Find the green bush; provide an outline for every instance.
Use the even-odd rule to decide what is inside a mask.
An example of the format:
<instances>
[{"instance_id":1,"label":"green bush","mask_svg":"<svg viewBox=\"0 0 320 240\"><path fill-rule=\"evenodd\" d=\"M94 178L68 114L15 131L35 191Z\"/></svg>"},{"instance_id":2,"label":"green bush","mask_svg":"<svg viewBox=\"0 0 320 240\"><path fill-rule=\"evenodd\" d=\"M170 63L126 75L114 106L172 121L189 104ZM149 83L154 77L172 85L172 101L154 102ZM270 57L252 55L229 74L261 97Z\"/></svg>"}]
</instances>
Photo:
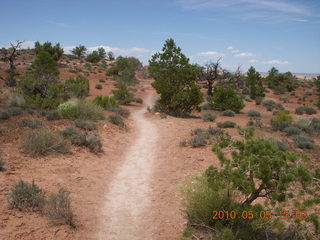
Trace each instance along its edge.
<instances>
[{"instance_id":1,"label":"green bush","mask_svg":"<svg viewBox=\"0 0 320 240\"><path fill-rule=\"evenodd\" d=\"M211 112L207 113L203 113L201 117L204 121L214 121L216 119L216 115L213 113L209 113Z\"/></svg>"},{"instance_id":2,"label":"green bush","mask_svg":"<svg viewBox=\"0 0 320 240\"><path fill-rule=\"evenodd\" d=\"M95 87L97 89L102 89L103 88L101 84L96 84Z\"/></svg>"},{"instance_id":3,"label":"green bush","mask_svg":"<svg viewBox=\"0 0 320 240\"><path fill-rule=\"evenodd\" d=\"M101 141L98 137L94 136L92 136L88 138L86 144L88 148L89 148L91 152L96 153L98 153L102 151L102 145Z\"/></svg>"},{"instance_id":4,"label":"green bush","mask_svg":"<svg viewBox=\"0 0 320 240\"><path fill-rule=\"evenodd\" d=\"M45 202L44 209L43 211L45 215L51 219L56 220L62 221L71 226L71 227L75 227L74 219L74 215L72 212L69 196L70 193L66 190L64 189L60 189L57 194L51 194Z\"/></svg>"},{"instance_id":5,"label":"green bush","mask_svg":"<svg viewBox=\"0 0 320 240\"><path fill-rule=\"evenodd\" d=\"M62 136L70 140L72 144L79 146L85 145L86 143L86 135L74 127L72 126L70 127L68 127L61 131Z\"/></svg>"},{"instance_id":6,"label":"green bush","mask_svg":"<svg viewBox=\"0 0 320 240\"><path fill-rule=\"evenodd\" d=\"M66 102L59 105L58 108L58 112L62 118L67 119L73 119L75 118L77 114L77 110L78 104L76 101L71 101L73 100Z\"/></svg>"},{"instance_id":7,"label":"green bush","mask_svg":"<svg viewBox=\"0 0 320 240\"><path fill-rule=\"evenodd\" d=\"M107 81L104 79L99 79L99 82L103 83Z\"/></svg>"},{"instance_id":8,"label":"green bush","mask_svg":"<svg viewBox=\"0 0 320 240\"><path fill-rule=\"evenodd\" d=\"M49 54L55 61L57 61L62 57L64 52L63 49L64 48L61 48L59 43L58 43L55 45L54 45L50 42L46 42L42 44L41 43L37 41L35 44L34 48L36 55L38 55L43 52L45 52Z\"/></svg>"},{"instance_id":9,"label":"green bush","mask_svg":"<svg viewBox=\"0 0 320 240\"><path fill-rule=\"evenodd\" d=\"M143 99L142 98L138 98L137 97L133 98L132 102L133 100L133 102L142 104L143 103Z\"/></svg>"},{"instance_id":10,"label":"green bush","mask_svg":"<svg viewBox=\"0 0 320 240\"><path fill-rule=\"evenodd\" d=\"M51 111L50 113L49 111L46 117L48 121L58 120L62 119L61 118L60 114L56 111Z\"/></svg>"},{"instance_id":11,"label":"green bush","mask_svg":"<svg viewBox=\"0 0 320 240\"><path fill-rule=\"evenodd\" d=\"M272 116L271 123L273 130L280 130L280 131L291 125L292 121L292 117L288 113L284 112L278 112L273 118Z\"/></svg>"},{"instance_id":12,"label":"green bush","mask_svg":"<svg viewBox=\"0 0 320 240\"><path fill-rule=\"evenodd\" d=\"M76 127L80 128L85 130L92 131L97 129L97 127L95 123L82 120L80 120L76 119L75 122Z\"/></svg>"},{"instance_id":13,"label":"green bush","mask_svg":"<svg viewBox=\"0 0 320 240\"><path fill-rule=\"evenodd\" d=\"M125 126L125 125L120 115L118 114L112 114L114 115L110 115L108 118L108 121L122 128L126 127Z\"/></svg>"},{"instance_id":14,"label":"green bush","mask_svg":"<svg viewBox=\"0 0 320 240\"><path fill-rule=\"evenodd\" d=\"M291 126L287 127L283 130L286 134L288 136L299 135L301 134L301 130L298 128L294 126Z\"/></svg>"},{"instance_id":15,"label":"green bush","mask_svg":"<svg viewBox=\"0 0 320 240\"><path fill-rule=\"evenodd\" d=\"M58 134L49 129L45 128L40 128L38 129L32 130L27 133L22 142L22 147L25 152L33 156L44 155L45 155L51 152L67 153L68 151L68 145L66 141Z\"/></svg>"},{"instance_id":16,"label":"green bush","mask_svg":"<svg viewBox=\"0 0 320 240\"><path fill-rule=\"evenodd\" d=\"M248 112L248 116L251 117L256 118L260 118L261 117L261 113L257 110L249 110Z\"/></svg>"},{"instance_id":17,"label":"green bush","mask_svg":"<svg viewBox=\"0 0 320 240\"><path fill-rule=\"evenodd\" d=\"M11 207L16 208L20 210L24 210L25 209L30 208L33 210L38 210L42 208L45 198L45 192L34 183L34 181L30 184L21 180L13 186L10 191L9 196L9 202L11 206Z\"/></svg>"},{"instance_id":18,"label":"green bush","mask_svg":"<svg viewBox=\"0 0 320 240\"><path fill-rule=\"evenodd\" d=\"M294 137L294 139L296 143L298 148L305 149L314 149L314 140L306 136L298 135Z\"/></svg>"},{"instance_id":19,"label":"green bush","mask_svg":"<svg viewBox=\"0 0 320 240\"><path fill-rule=\"evenodd\" d=\"M119 105L116 103L116 99L112 96L103 96L99 95L94 98L93 103L95 103L95 104L100 106L108 110L114 108L115 108Z\"/></svg>"},{"instance_id":20,"label":"green bush","mask_svg":"<svg viewBox=\"0 0 320 240\"><path fill-rule=\"evenodd\" d=\"M31 129L39 128L41 125L42 124L40 120L38 119L33 120L31 119L26 118L22 118L20 121L21 126L26 127L33 128Z\"/></svg>"},{"instance_id":21,"label":"green bush","mask_svg":"<svg viewBox=\"0 0 320 240\"><path fill-rule=\"evenodd\" d=\"M155 78L155 80L152 85L160 96L159 100L157 102L162 112L163 112L177 116L185 116L189 114L194 110L199 110L199 106L203 101L203 95L200 90L200 88L196 83L196 77L197 73L195 70L195 66L190 64L188 58L184 55L179 47L177 47L173 39L167 39L161 52L154 54L149 62L149 71L151 76Z\"/></svg>"},{"instance_id":22,"label":"green bush","mask_svg":"<svg viewBox=\"0 0 320 240\"><path fill-rule=\"evenodd\" d=\"M295 113L299 115L303 115L305 112L305 106L300 106L296 108Z\"/></svg>"},{"instance_id":23,"label":"green bush","mask_svg":"<svg viewBox=\"0 0 320 240\"><path fill-rule=\"evenodd\" d=\"M65 88L67 91L70 97L84 98L88 96L89 92L89 80L83 76L81 75L79 75L75 78L70 78L66 80L65 84Z\"/></svg>"},{"instance_id":24,"label":"green bush","mask_svg":"<svg viewBox=\"0 0 320 240\"><path fill-rule=\"evenodd\" d=\"M213 95L209 100L209 104L211 105L213 109L220 110L224 111L229 109L237 113L239 113L244 107L243 99L231 88L220 87L216 87L214 90Z\"/></svg>"},{"instance_id":25,"label":"green bush","mask_svg":"<svg viewBox=\"0 0 320 240\"><path fill-rule=\"evenodd\" d=\"M120 104L128 104L132 101L134 97L134 93L132 92L136 91L134 89L129 87L129 86L125 81L121 80L119 80L115 85L116 90L112 90L114 97L119 103Z\"/></svg>"},{"instance_id":26,"label":"green bush","mask_svg":"<svg viewBox=\"0 0 320 240\"><path fill-rule=\"evenodd\" d=\"M305 110L306 114L310 115L318 113L317 112L314 108L310 107L305 107Z\"/></svg>"},{"instance_id":27,"label":"green bush","mask_svg":"<svg viewBox=\"0 0 320 240\"><path fill-rule=\"evenodd\" d=\"M22 114L22 109L19 107L12 107L8 109L7 110L8 114L11 116L16 116Z\"/></svg>"},{"instance_id":28,"label":"green bush","mask_svg":"<svg viewBox=\"0 0 320 240\"><path fill-rule=\"evenodd\" d=\"M234 128L236 125L237 124L231 121L224 121L226 122L221 122L217 123L217 126L220 128Z\"/></svg>"},{"instance_id":29,"label":"green bush","mask_svg":"<svg viewBox=\"0 0 320 240\"><path fill-rule=\"evenodd\" d=\"M262 104L268 111L272 111L274 109L278 110L282 110L284 109L282 105L279 103L277 103L271 99L266 99L264 100L263 100Z\"/></svg>"},{"instance_id":30,"label":"green bush","mask_svg":"<svg viewBox=\"0 0 320 240\"><path fill-rule=\"evenodd\" d=\"M206 103L202 105L201 108L203 110L214 110L212 106L208 103Z\"/></svg>"},{"instance_id":31,"label":"green bush","mask_svg":"<svg viewBox=\"0 0 320 240\"><path fill-rule=\"evenodd\" d=\"M10 116L7 110L0 110L0 120L6 120L10 118Z\"/></svg>"},{"instance_id":32,"label":"green bush","mask_svg":"<svg viewBox=\"0 0 320 240\"><path fill-rule=\"evenodd\" d=\"M121 107L115 107L117 108L113 108L109 109L110 111L115 112L115 113L120 115L121 116L125 118L128 118L130 114L130 111L128 109Z\"/></svg>"},{"instance_id":33,"label":"green bush","mask_svg":"<svg viewBox=\"0 0 320 240\"><path fill-rule=\"evenodd\" d=\"M193 137L189 140L188 144L195 148L198 147L204 146L207 145L207 136L200 134L202 135L197 135Z\"/></svg>"},{"instance_id":34,"label":"green bush","mask_svg":"<svg viewBox=\"0 0 320 240\"><path fill-rule=\"evenodd\" d=\"M95 104L90 101L86 100L79 100L77 106L77 112L76 117L77 119L88 120L96 121L98 120L102 120L105 118L104 115L105 113L103 108Z\"/></svg>"},{"instance_id":35,"label":"green bush","mask_svg":"<svg viewBox=\"0 0 320 240\"><path fill-rule=\"evenodd\" d=\"M224 116L234 117L235 116L235 112L231 110L226 110L222 112L221 115Z\"/></svg>"}]
</instances>

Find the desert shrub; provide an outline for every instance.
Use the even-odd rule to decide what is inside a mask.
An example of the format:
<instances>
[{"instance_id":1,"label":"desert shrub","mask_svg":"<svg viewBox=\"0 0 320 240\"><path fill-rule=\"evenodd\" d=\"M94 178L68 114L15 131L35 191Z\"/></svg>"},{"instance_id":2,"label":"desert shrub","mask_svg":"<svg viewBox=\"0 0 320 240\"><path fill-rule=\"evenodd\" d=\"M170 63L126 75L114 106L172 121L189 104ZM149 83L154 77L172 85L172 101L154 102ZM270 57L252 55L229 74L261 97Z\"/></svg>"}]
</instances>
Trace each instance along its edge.
<instances>
[{"instance_id":1,"label":"desert shrub","mask_svg":"<svg viewBox=\"0 0 320 240\"><path fill-rule=\"evenodd\" d=\"M248 112L248 116L251 117L256 118L260 118L261 117L261 113L257 110L249 110Z\"/></svg>"},{"instance_id":2,"label":"desert shrub","mask_svg":"<svg viewBox=\"0 0 320 240\"><path fill-rule=\"evenodd\" d=\"M128 109L120 107L115 107L117 108L113 108L109 109L110 111L115 112L115 113L120 115L121 117L128 118L130 114L130 111Z\"/></svg>"},{"instance_id":3,"label":"desert shrub","mask_svg":"<svg viewBox=\"0 0 320 240\"><path fill-rule=\"evenodd\" d=\"M22 180L21 180L13 186L10 191L9 196L9 202L11 206L11 207L16 208L20 210L24 210L25 209L30 208L33 210L38 210L42 208L45 198L45 192L34 183L34 181L30 184Z\"/></svg>"},{"instance_id":4,"label":"desert shrub","mask_svg":"<svg viewBox=\"0 0 320 240\"><path fill-rule=\"evenodd\" d=\"M23 94L16 92L14 92L10 94L8 98L8 102L10 106L15 107L24 107L25 105L25 99L23 95Z\"/></svg>"},{"instance_id":5,"label":"desert shrub","mask_svg":"<svg viewBox=\"0 0 320 240\"><path fill-rule=\"evenodd\" d=\"M234 128L236 125L237 124L231 121L224 121L226 122L221 122L217 123L217 126L220 128Z\"/></svg>"},{"instance_id":6,"label":"desert shrub","mask_svg":"<svg viewBox=\"0 0 320 240\"><path fill-rule=\"evenodd\" d=\"M273 88L273 92L277 95L287 94L285 93L287 93L287 89L285 87L281 86L276 86Z\"/></svg>"},{"instance_id":7,"label":"desert shrub","mask_svg":"<svg viewBox=\"0 0 320 240\"><path fill-rule=\"evenodd\" d=\"M285 140L278 141L280 140L276 141L276 144L279 149L279 150L284 151L288 151L290 148L287 141Z\"/></svg>"},{"instance_id":8,"label":"desert shrub","mask_svg":"<svg viewBox=\"0 0 320 240\"><path fill-rule=\"evenodd\" d=\"M84 98L88 96L89 92L89 80L83 76L81 75L79 75L75 78L70 78L66 80L65 84L65 88L67 91L70 97Z\"/></svg>"},{"instance_id":9,"label":"desert shrub","mask_svg":"<svg viewBox=\"0 0 320 240\"><path fill-rule=\"evenodd\" d=\"M0 120L6 120L10 118L10 115L7 110L0 110Z\"/></svg>"},{"instance_id":10,"label":"desert shrub","mask_svg":"<svg viewBox=\"0 0 320 240\"><path fill-rule=\"evenodd\" d=\"M303 115L305 112L305 106L300 106L296 108L295 113L299 115Z\"/></svg>"},{"instance_id":11,"label":"desert shrub","mask_svg":"<svg viewBox=\"0 0 320 240\"><path fill-rule=\"evenodd\" d=\"M263 124L260 118L258 117L250 117L250 119L247 123L248 128L249 127L252 126L262 128L263 126Z\"/></svg>"},{"instance_id":12,"label":"desert shrub","mask_svg":"<svg viewBox=\"0 0 320 240\"><path fill-rule=\"evenodd\" d=\"M51 111L50 113L49 111L46 117L48 121L58 120L62 119L61 118L60 114L56 111Z\"/></svg>"},{"instance_id":13,"label":"desert shrub","mask_svg":"<svg viewBox=\"0 0 320 240\"><path fill-rule=\"evenodd\" d=\"M80 128L85 130L92 131L97 129L97 127L95 123L82 120L80 120L76 119L75 122L76 127Z\"/></svg>"},{"instance_id":14,"label":"desert shrub","mask_svg":"<svg viewBox=\"0 0 320 240\"><path fill-rule=\"evenodd\" d=\"M188 141L186 140L181 140L179 144L181 147L187 147L188 145Z\"/></svg>"},{"instance_id":15,"label":"desert shrub","mask_svg":"<svg viewBox=\"0 0 320 240\"><path fill-rule=\"evenodd\" d=\"M242 108L243 110L244 105L243 100L235 91L234 89L230 88L221 87L217 87L214 89L213 96L209 99L209 103L214 109L223 111L229 109L237 113L239 113Z\"/></svg>"},{"instance_id":16,"label":"desert shrub","mask_svg":"<svg viewBox=\"0 0 320 240\"><path fill-rule=\"evenodd\" d=\"M196 83L197 72L195 70L195 66L189 63L189 59L184 55L179 47L177 47L173 39L168 39L164 45L162 52L154 54L149 62L149 71L151 76L155 78L155 80L152 85L160 96L157 102L160 107L162 112L180 117L186 116L194 110L199 110L199 106L203 101L203 95L199 87Z\"/></svg>"},{"instance_id":17,"label":"desert shrub","mask_svg":"<svg viewBox=\"0 0 320 240\"><path fill-rule=\"evenodd\" d=\"M21 126L26 127L33 128L31 129L39 128L41 125L42 124L40 120L38 119L33 120L31 119L26 118L22 118L20 121Z\"/></svg>"},{"instance_id":18,"label":"desert shrub","mask_svg":"<svg viewBox=\"0 0 320 240\"><path fill-rule=\"evenodd\" d=\"M107 81L104 79L99 79L99 82L103 83Z\"/></svg>"},{"instance_id":19,"label":"desert shrub","mask_svg":"<svg viewBox=\"0 0 320 240\"><path fill-rule=\"evenodd\" d=\"M94 153L98 153L102 151L102 144L100 138L99 138L95 136L92 136L88 138L86 144L90 151Z\"/></svg>"},{"instance_id":20,"label":"desert shrub","mask_svg":"<svg viewBox=\"0 0 320 240\"><path fill-rule=\"evenodd\" d=\"M216 115L213 113L209 113L211 112L207 113L203 113L201 117L204 121L214 121L216 119Z\"/></svg>"},{"instance_id":21,"label":"desert shrub","mask_svg":"<svg viewBox=\"0 0 320 240\"><path fill-rule=\"evenodd\" d=\"M119 70L117 66L112 66L114 67L111 67L106 70L106 74L107 76L111 76L118 75Z\"/></svg>"},{"instance_id":22,"label":"desert shrub","mask_svg":"<svg viewBox=\"0 0 320 240\"><path fill-rule=\"evenodd\" d=\"M316 109L315 109L311 107L305 107L305 110L306 114L310 115L315 114L317 113Z\"/></svg>"},{"instance_id":23,"label":"desert shrub","mask_svg":"<svg viewBox=\"0 0 320 240\"><path fill-rule=\"evenodd\" d=\"M221 115L223 116L227 116L231 117L235 116L235 112L231 110L226 110L222 112Z\"/></svg>"},{"instance_id":24,"label":"desert shrub","mask_svg":"<svg viewBox=\"0 0 320 240\"><path fill-rule=\"evenodd\" d=\"M290 103L290 100L289 99L285 97L282 97L279 99L285 103Z\"/></svg>"},{"instance_id":25,"label":"desert shrub","mask_svg":"<svg viewBox=\"0 0 320 240\"><path fill-rule=\"evenodd\" d=\"M188 143L193 147L198 147L205 146L207 143L207 138L206 136L201 134L202 135L196 135L190 139Z\"/></svg>"},{"instance_id":26,"label":"desert shrub","mask_svg":"<svg viewBox=\"0 0 320 240\"><path fill-rule=\"evenodd\" d=\"M112 114L114 115L110 115L108 118L108 121L122 128L126 127L125 126L125 125L123 121L123 120L119 114Z\"/></svg>"},{"instance_id":27,"label":"desert shrub","mask_svg":"<svg viewBox=\"0 0 320 240\"><path fill-rule=\"evenodd\" d=\"M283 106L279 103L274 102L272 99L267 99L263 100L262 104L268 111L272 111L273 109L282 110L284 109Z\"/></svg>"},{"instance_id":28,"label":"desert shrub","mask_svg":"<svg viewBox=\"0 0 320 240\"><path fill-rule=\"evenodd\" d=\"M97 89L102 89L103 88L101 84L96 84L95 87Z\"/></svg>"},{"instance_id":29,"label":"desert shrub","mask_svg":"<svg viewBox=\"0 0 320 240\"><path fill-rule=\"evenodd\" d=\"M86 144L86 135L74 127L72 126L70 127L68 127L61 131L62 136L70 140L72 144L76 145L81 146Z\"/></svg>"},{"instance_id":30,"label":"desert shrub","mask_svg":"<svg viewBox=\"0 0 320 240\"><path fill-rule=\"evenodd\" d=\"M256 105L261 105L262 101L263 101L263 97L256 97L255 101ZM245 100L249 102L251 101Z\"/></svg>"},{"instance_id":31,"label":"desert shrub","mask_svg":"<svg viewBox=\"0 0 320 240\"><path fill-rule=\"evenodd\" d=\"M275 93L278 94L282 94L288 91L292 91L299 86L299 80L294 76L293 76L291 72L281 73L279 73L278 69L277 69L273 67L269 70L268 74L269 73L267 77L266 76L266 81L269 87L274 89Z\"/></svg>"},{"instance_id":32,"label":"desert shrub","mask_svg":"<svg viewBox=\"0 0 320 240\"><path fill-rule=\"evenodd\" d=\"M5 171L5 166L4 168L5 164L5 163L2 157L0 155L0 172L3 171Z\"/></svg>"},{"instance_id":33,"label":"desert shrub","mask_svg":"<svg viewBox=\"0 0 320 240\"><path fill-rule=\"evenodd\" d=\"M94 103L108 110L114 108L116 108L118 105L115 98L112 96L103 96L99 95L94 98L93 103Z\"/></svg>"},{"instance_id":34,"label":"desert shrub","mask_svg":"<svg viewBox=\"0 0 320 240\"><path fill-rule=\"evenodd\" d=\"M307 96L312 96L313 92L312 90L307 90L304 95Z\"/></svg>"},{"instance_id":35,"label":"desert shrub","mask_svg":"<svg viewBox=\"0 0 320 240\"><path fill-rule=\"evenodd\" d=\"M135 97L135 99L134 97L132 101L138 103L142 104L143 103L143 99L141 98L139 98Z\"/></svg>"},{"instance_id":36,"label":"desert shrub","mask_svg":"<svg viewBox=\"0 0 320 240\"><path fill-rule=\"evenodd\" d=\"M63 118L68 119L72 119L76 117L77 113L77 102L75 101L70 101L63 103L58 106L58 112L62 117Z\"/></svg>"},{"instance_id":37,"label":"desert shrub","mask_svg":"<svg viewBox=\"0 0 320 240\"><path fill-rule=\"evenodd\" d=\"M27 153L33 156L41 155L45 155L51 152L67 153L68 151L68 146L67 142L63 139L63 137L58 134L47 128L38 128L40 129L35 129L28 132L23 140L22 145L23 150Z\"/></svg>"},{"instance_id":38,"label":"desert shrub","mask_svg":"<svg viewBox=\"0 0 320 240\"><path fill-rule=\"evenodd\" d=\"M292 117L288 113L281 111L282 112L278 112L271 120L271 123L273 130L277 131L278 130L283 130L285 128L290 126L292 122Z\"/></svg>"},{"instance_id":39,"label":"desert shrub","mask_svg":"<svg viewBox=\"0 0 320 240\"><path fill-rule=\"evenodd\" d=\"M301 133L301 129L298 128L294 126L291 126L287 127L283 130L286 134L287 136L300 135Z\"/></svg>"},{"instance_id":40,"label":"desert shrub","mask_svg":"<svg viewBox=\"0 0 320 240\"><path fill-rule=\"evenodd\" d=\"M79 100L77 106L77 112L76 117L77 119L88 120L96 121L98 120L102 120L105 118L104 115L105 113L103 108L95 104L90 101L86 100Z\"/></svg>"},{"instance_id":41,"label":"desert shrub","mask_svg":"<svg viewBox=\"0 0 320 240\"><path fill-rule=\"evenodd\" d=\"M22 113L22 109L19 107L12 107L8 109L7 110L7 111L10 116L14 116L19 115Z\"/></svg>"},{"instance_id":42,"label":"desert shrub","mask_svg":"<svg viewBox=\"0 0 320 240\"><path fill-rule=\"evenodd\" d=\"M314 149L314 140L309 137L300 135L296 135L298 136L294 136L294 139L296 143L298 148L305 149Z\"/></svg>"},{"instance_id":43,"label":"desert shrub","mask_svg":"<svg viewBox=\"0 0 320 240\"><path fill-rule=\"evenodd\" d=\"M71 227L75 227L74 218L74 216L72 212L69 196L70 193L67 190L63 189L59 189L58 193L49 195L48 199L45 202L44 209L43 211L45 215L51 219L56 220L62 221L71 226Z\"/></svg>"}]
</instances>

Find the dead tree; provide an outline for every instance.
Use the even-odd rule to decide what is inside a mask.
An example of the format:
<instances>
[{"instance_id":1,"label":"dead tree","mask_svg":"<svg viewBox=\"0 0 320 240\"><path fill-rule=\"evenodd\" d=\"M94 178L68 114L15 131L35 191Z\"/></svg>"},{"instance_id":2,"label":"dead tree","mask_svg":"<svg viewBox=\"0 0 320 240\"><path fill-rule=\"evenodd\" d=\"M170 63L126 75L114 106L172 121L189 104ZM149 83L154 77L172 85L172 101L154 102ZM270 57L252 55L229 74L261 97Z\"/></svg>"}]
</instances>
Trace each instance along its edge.
<instances>
[{"instance_id":1,"label":"dead tree","mask_svg":"<svg viewBox=\"0 0 320 240\"><path fill-rule=\"evenodd\" d=\"M210 62L206 64L203 70L202 74L203 79L207 81L207 94L208 96L212 96L213 94L213 85L215 81L219 78L220 71L222 70L220 60L221 62L221 58L220 58L215 62Z\"/></svg>"},{"instance_id":2,"label":"dead tree","mask_svg":"<svg viewBox=\"0 0 320 240\"><path fill-rule=\"evenodd\" d=\"M25 41L16 41L16 43L15 44L11 42L10 41L11 48L8 49L4 48L0 49L0 61L7 62L9 63L9 67L7 71L9 74L9 76L5 79L4 79L7 85L10 86L15 86L16 84L15 76L19 74L17 73L16 69L15 60L18 54L18 50L20 49L22 44Z\"/></svg>"}]
</instances>

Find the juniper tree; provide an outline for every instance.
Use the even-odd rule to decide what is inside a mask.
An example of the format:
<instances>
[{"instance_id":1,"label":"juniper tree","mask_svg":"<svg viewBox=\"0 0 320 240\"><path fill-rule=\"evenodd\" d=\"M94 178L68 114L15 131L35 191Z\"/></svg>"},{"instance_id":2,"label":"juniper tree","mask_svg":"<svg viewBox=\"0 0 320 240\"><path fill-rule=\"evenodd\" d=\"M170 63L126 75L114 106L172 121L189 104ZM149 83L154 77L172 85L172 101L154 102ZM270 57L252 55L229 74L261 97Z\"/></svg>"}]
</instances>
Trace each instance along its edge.
<instances>
[{"instance_id":1,"label":"juniper tree","mask_svg":"<svg viewBox=\"0 0 320 240\"><path fill-rule=\"evenodd\" d=\"M246 84L249 89L250 93L250 97L253 99L255 99L258 97L263 97L266 95L264 94L265 90L263 84L263 82L261 76L259 72L256 72L255 68L251 66L248 71L247 74Z\"/></svg>"},{"instance_id":2,"label":"juniper tree","mask_svg":"<svg viewBox=\"0 0 320 240\"><path fill-rule=\"evenodd\" d=\"M57 61L62 57L62 56L64 52L65 51L61 48L59 43L55 44L57 45L52 45L52 43L50 42L46 42L42 44L38 41L36 42L35 43L35 51L37 55L41 53L42 52L46 52L50 54L56 62Z\"/></svg>"},{"instance_id":3,"label":"juniper tree","mask_svg":"<svg viewBox=\"0 0 320 240\"><path fill-rule=\"evenodd\" d=\"M203 95L200 90L200 87L196 85L196 75L197 73L194 66L189 63L189 59L182 53L181 48L177 47L173 39L167 39L162 49L162 52L154 54L149 62L149 69L151 76L155 79L152 85L156 90L160 97L157 103L160 109L165 112L177 116L181 116L189 114L191 111L199 109L199 105L203 100Z\"/></svg>"},{"instance_id":4,"label":"juniper tree","mask_svg":"<svg viewBox=\"0 0 320 240\"><path fill-rule=\"evenodd\" d=\"M73 48L71 52L76 56L79 58L84 57L86 54L87 48L85 46L81 45L78 46L74 47L76 48Z\"/></svg>"}]
</instances>

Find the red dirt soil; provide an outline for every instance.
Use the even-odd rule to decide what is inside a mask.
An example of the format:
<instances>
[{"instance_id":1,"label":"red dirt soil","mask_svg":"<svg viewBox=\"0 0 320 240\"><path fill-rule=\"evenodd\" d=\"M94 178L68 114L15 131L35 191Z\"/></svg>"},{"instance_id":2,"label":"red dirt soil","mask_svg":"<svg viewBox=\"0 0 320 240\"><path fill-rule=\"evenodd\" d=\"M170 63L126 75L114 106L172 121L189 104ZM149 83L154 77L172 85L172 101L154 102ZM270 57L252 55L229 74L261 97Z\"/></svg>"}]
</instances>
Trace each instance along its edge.
<instances>
[{"instance_id":1,"label":"red dirt soil","mask_svg":"<svg viewBox=\"0 0 320 240\"><path fill-rule=\"evenodd\" d=\"M157 96L154 90L150 85L152 79L140 79L137 95L147 101L142 105L136 104L126 107L131 111L131 115L126 122L128 130L121 130L117 127L105 121L99 122L99 131L103 144L103 152L97 155L90 153L87 149L79 147L73 147L71 155L50 155L45 157L33 158L21 152L20 145L21 140L27 129L19 127L19 118L33 116L26 114L14 117L0 123L6 130L0 137L0 149L2 156L6 163L6 171L0 173L0 239L10 240L59 239L77 239L81 240L100 239L142 239L167 240L180 239L186 223L182 210L179 187L185 176L191 173L202 171L210 165L220 166L209 145L201 148L179 147L180 140L190 139L190 130L200 127L216 126L217 122L228 120L234 121L241 126L245 126L249 119L246 113L251 109L259 110L262 114L262 121L267 128L259 133L265 137L284 138L283 133L270 131L271 112L267 112L263 106L258 106L251 102L246 102L246 106L241 113L232 118L220 116L220 112L215 112L218 117L214 123L205 122L200 118L188 118L184 119L172 117L162 118L158 115L146 112L146 106L151 104ZM73 229L59 222L54 222L39 213L20 211L10 208L7 200L10 189L20 178L29 182L33 181L49 193L57 192L62 187L69 190L77 228ZM89 74L91 98L97 95L109 95L114 81L108 79L106 83L99 83L100 78L106 79L104 73ZM44 125L57 130L72 125L72 121L48 121L40 116ZM141 179L145 179L145 183L131 183L129 169L137 172L136 168L141 168ZM111 220L121 213L119 209L112 209L112 206L122 207L126 209L127 219L122 216L117 216L117 227L109 230ZM298 105L296 98L288 94L280 96L287 96L293 103L283 104L286 109L290 111L295 118L294 111ZM309 152L314 159L308 164L313 167L320 167L319 160L319 149ZM145 143L145 147L153 155L141 160L137 149L144 151L142 143ZM121 189L117 192L117 188L125 183L136 189L128 189L133 192L127 195ZM68 72L67 68L61 68L60 78L64 79L75 75ZM153 130L145 131L140 122L152 125ZM269 93L267 98L272 98L279 102L279 96ZM136 204L135 208L139 210L135 219L131 204ZM2 83L0 87L2 92L7 95L9 91ZM297 96L302 96L306 88L296 90ZM3 96L0 100L0 108L6 107ZM102 90L94 89L97 83L104 85ZM230 129L229 133L234 136L238 136L235 129ZM143 166L134 166L135 161L142 162ZM124 200L125 196L134 203L128 203ZM137 191L145 191L135 198ZM138 153L137 157L132 156L133 152ZM156 134L152 138L147 134ZM154 142L150 143L151 147L147 144L149 140ZM315 143L320 144L318 137ZM123 170L126 175L119 174ZM145 188L138 184L146 184ZM140 220L132 223L132 219ZM314 117L320 117L318 112ZM119 194L110 196L109 193ZM139 227L138 231L132 229Z\"/></svg>"}]
</instances>

